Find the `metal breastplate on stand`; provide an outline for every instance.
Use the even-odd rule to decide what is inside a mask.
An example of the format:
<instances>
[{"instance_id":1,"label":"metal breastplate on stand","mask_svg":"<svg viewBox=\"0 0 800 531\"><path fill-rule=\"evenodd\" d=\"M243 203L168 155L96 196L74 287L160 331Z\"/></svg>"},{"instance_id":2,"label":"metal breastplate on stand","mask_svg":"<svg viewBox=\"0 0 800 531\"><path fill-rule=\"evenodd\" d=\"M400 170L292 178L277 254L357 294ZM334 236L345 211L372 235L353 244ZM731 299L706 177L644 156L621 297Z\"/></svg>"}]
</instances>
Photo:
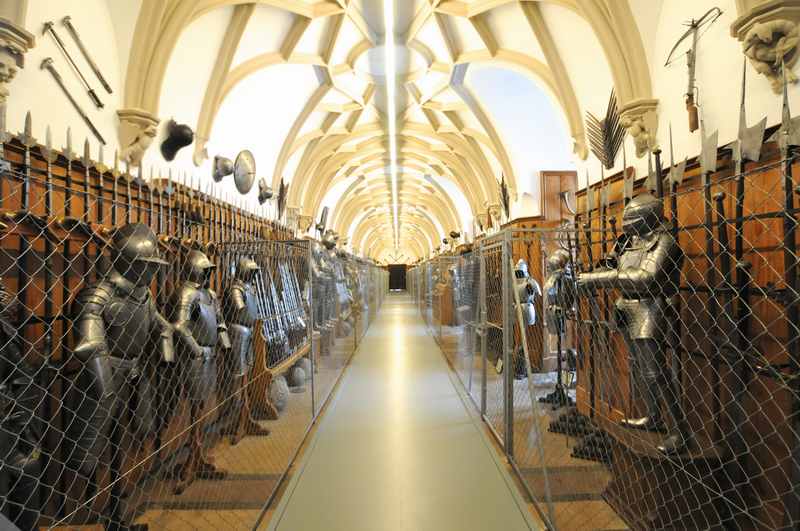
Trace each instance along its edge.
<instances>
[{"instance_id":1,"label":"metal breastplate on stand","mask_svg":"<svg viewBox=\"0 0 800 531\"><path fill-rule=\"evenodd\" d=\"M215 303L206 290L200 290L194 304L190 329L193 336L200 346L208 347L212 347L216 345L218 338L218 326Z\"/></svg>"},{"instance_id":2,"label":"metal breastplate on stand","mask_svg":"<svg viewBox=\"0 0 800 531\"><path fill-rule=\"evenodd\" d=\"M127 296L114 293L103 311L103 316L106 332L106 340L112 356L127 359L135 359L141 355L150 338L150 332L152 316L149 292L144 291L140 300L131 295Z\"/></svg>"}]
</instances>

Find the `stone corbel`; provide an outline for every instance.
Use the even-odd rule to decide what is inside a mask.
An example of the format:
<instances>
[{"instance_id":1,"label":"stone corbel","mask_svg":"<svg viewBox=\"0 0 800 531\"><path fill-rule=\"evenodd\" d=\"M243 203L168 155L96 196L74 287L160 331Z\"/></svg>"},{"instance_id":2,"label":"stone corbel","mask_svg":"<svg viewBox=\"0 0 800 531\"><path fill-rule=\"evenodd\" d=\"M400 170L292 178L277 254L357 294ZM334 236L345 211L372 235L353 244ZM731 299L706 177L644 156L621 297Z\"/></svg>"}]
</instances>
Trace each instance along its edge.
<instances>
[{"instance_id":1,"label":"stone corbel","mask_svg":"<svg viewBox=\"0 0 800 531\"><path fill-rule=\"evenodd\" d=\"M757 71L768 79L775 93L781 93L783 86L782 63L787 65L786 80L791 83L797 82L797 78L791 70L797 59L797 46L800 39L800 0L740 0L737 4L740 16L731 24L731 35L741 41L743 52Z\"/></svg>"},{"instance_id":2,"label":"stone corbel","mask_svg":"<svg viewBox=\"0 0 800 531\"><path fill-rule=\"evenodd\" d=\"M640 158L657 147L657 140L658 116L657 111L658 103L658 99L639 99L628 102L620 108L621 123L627 130L633 139L636 147L636 156Z\"/></svg>"},{"instance_id":3,"label":"stone corbel","mask_svg":"<svg viewBox=\"0 0 800 531\"><path fill-rule=\"evenodd\" d=\"M19 69L24 68L24 54L35 45L35 39L33 35L20 26L5 18L0 18L0 105L5 105L10 92L8 86L15 76Z\"/></svg>"},{"instance_id":4,"label":"stone corbel","mask_svg":"<svg viewBox=\"0 0 800 531\"><path fill-rule=\"evenodd\" d=\"M117 111L120 122L119 136L121 149L120 158L131 166L138 167L141 163L144 154L156 137L159 120L149 112L139 109L122 109Z\"/></svg>"}]
</instances>

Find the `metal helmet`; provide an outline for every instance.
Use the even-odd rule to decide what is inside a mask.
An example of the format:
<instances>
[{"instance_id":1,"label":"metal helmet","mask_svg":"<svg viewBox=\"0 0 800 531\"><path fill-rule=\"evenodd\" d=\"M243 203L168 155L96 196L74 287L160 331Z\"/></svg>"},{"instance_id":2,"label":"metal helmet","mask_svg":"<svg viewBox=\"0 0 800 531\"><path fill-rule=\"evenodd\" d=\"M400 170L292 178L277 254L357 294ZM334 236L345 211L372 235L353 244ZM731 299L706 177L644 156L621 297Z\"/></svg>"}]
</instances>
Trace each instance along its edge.
<instances>
[{"instance_id":1,"label":"metal helmet","mask_svg":"<svg viewBox=\"0 0 800 531\"><path fill-rule=\"evenodd\" d=\"M185 270L185 279L206 287L210 279L210 273L217 266L209 259L205 253L197 250L191 250L186 257Z\"/></svg>"},{"instance_id":2,"label":"metal helmet","mask_svg":"<svg viewBox=\"0 0 800 531\"><path fill-rule=\"evenodd\" d=\"M156 265L168 265L166 261L160 258L158 250L158 241L152 230L146 225L138 223L131 223L125 225L114 232L112 239L113 249L113 268L131 282L140 286L149 285L156 271Z\"/></svg>"},{"instance_id":3,"label":"metal helmet","mask_svg":"<svg viewBox=\"0 0 800 531\"><path fill-rule=\"evenodd\" d=\"M652 232L664 222L663 202L649 193L641 194L634 198L625 206L623 215L622 228L625 233L633 235L643 235Z\"/></svg>"},{"instance_id":4,"label":"metal helmet","mask_svg":"<svg viewBox=\"0 0 800 531\"><path fill-rule=\"evenodd\" d=\"M529 275L528 264L524 259L520 259L517 263L515 269L515 278L527 278Z\"/></svg>"},{"instance_id":5,"label":"metal helmet","mask_svg":"<svg viewBox=\"0 0 800 531\"><path fill-rule=\"evenodd\" d=\"M236 273L236 278L246 282L250 282L255 274L257 272L261 270L260 266L250 257L242 257L237 264Z\"/></svg>"},{"instance_id":6,"label":"metal helmet","mask_svg":"<svg viewBox=\"0 0 800 531\"><path fill-rule=\"evenodd\" d=\"M336 239L337 241L336 235L334 231L329 229L325 233L323 237L322 242L326 249L331 250L336 246Z\"/></svg>"},{"instance_id":7,"label":"metal helmet","mask_svg":"<svg viewBox=\"0 0 800 531\"><path fill-rule=\"evenodd\" d=\"M557 249L546 260L548 271L552 272L560 270L566 268L569 262L570 256L568 251L564 249Z\"/></svg>"}]
</instances>

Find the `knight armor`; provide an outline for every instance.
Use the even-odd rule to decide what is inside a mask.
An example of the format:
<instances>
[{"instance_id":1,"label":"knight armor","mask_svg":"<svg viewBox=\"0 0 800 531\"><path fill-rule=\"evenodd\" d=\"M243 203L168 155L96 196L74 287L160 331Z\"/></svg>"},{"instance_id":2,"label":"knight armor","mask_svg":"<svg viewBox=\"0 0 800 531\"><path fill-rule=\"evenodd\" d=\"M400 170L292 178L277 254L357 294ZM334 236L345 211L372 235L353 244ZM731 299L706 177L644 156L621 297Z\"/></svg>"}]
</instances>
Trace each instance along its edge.
<instances>
[{"instance_id":1,"label":"knight armor","mask_svg":"<svg viewBox=\"0 0 800 531\"><path fill-rule=\"evenodd\" d=\"M253 361L252 345L253 327L259 318L260 314L256 290L253 284L255 275L259 274L261 269L255 261L250 258L246 257L240 260L236 269L235 277L228 291L224 307L227 313L226 318L228 323L233 357L238 360L238 374L244 374L252 367Z\"/></svg>"},{"instance_id":2,"label":"knight armor","mask_svg":"<svg viewBox=\"0 0 800 531\"><path fill-rule=\"evenodd\" d=\"M111 265L102 278L82 289L76 296L71 309L74 344L71 355L81 367L65 395L65 409L74 415L67 429L67 440L71 442L68 464L89 479L89 490L97 488L95 473L107 450L121 444L122 424L129 426L136 438L144 439L154 427L153 400L149 382L143 372L143 366L154 361L144 356L157 350L163 362L174 362L171 324L158 312L149 287L159 267L167 264L159 257L157 237L147 225L137 223L126 225L115 231L112 240ZM109 503L103 515L115 525L124 527L127 517L122 506L122 459L119 453L113 452L110 464L111 484Z\"/></svg>"},{"instance_id":3,"label":"knight armor","mask_svg":"<svg viewBox=\"0 0 800 531\"><path fill-rule=\"evenodd\" d=\"M623 420L623 425L630 428L660 431L666 428L660 406L665 405L673 421L672 431L658 448L664 453L679 453L685 448L688 436L688 429L679 400L667 368L666 349L668 340L672 339L671 321L677 318L674 311L673 299L678 290L684 253L671 233L663 214L663 202L649 194L642 194L630 201L623 213L623 228L626 238L618 250L617 267L596 272L580 274L577 285L583 290L601 288L618 290L621 296L616 300L614 316L616 324L623 334L629 354L632 369L638 376L635 380L639 387L638 392L645 402L647 413L644 418Z\"/></svg>"},{"instance_id":4,"label":"knight armor","mask_svg":"<svg viewBox=\"0 0 800 531\"><path fill-rule=\"evenodd\" d=\"M536 324L535 301L537 297L541 297L542 292L538 282L529 275L527 262L521 258L517 263L515 269L515 287L521 307L525 325L530 326Z\"/></svg>"},{"instance_id":5,"label":"knight armor","mask_svg":"<svg viewBox=\"0 0 800 531\"><path fill-rule=\"evenodd\" d=\"M0 331L2 335L0 353L0 461L3 465L0 469L0 490L7 500L2 511L19 529L33 529L37 527L41 502L36 489L41 471L41 452L40 443L42 430L41 419L37 413L45 391L35 382L36 369L23 354L17 331L10 321L10 309L12 298L0 284Z\"/></svg>"},{"instance_id":6,"label":"knight armor","mask_svg":"<svg viewBox=\"0 0 800 531\"><path fill-rule=\"evenodd\" d=\"M545 281L543 292L545 303L545 325L548 333L555 335L563 335L565 331L565 322L567 314L574 308L574 292L572 282L572 272L569 266L569 252L563 249L558 249L547 258L548 276Z\"/></svg>"},{"instance_id":7,"label":"knight armor","mask_svg":"<svg viewBox=\"0 0 800 531\"><path fill-rule=\"evenodd\" d=\"M211 360L214 356L214 347L219 343L226 351L232 347L227 334L227 327L221 313L217 297L214 291L209 288L211 274L216 267L203 252L193 250L188 253L184 270L184 281L177 291L173 313L174 325L184 351L188 351L189 358Z\"/></svg>"},{"instance_id":8,"label":"knight armor","mask_svg":"<svg viewBox=\"0 0 800 531\"><path fill-rule=\"evenodd\" d=\"M174 360L172 341L173 328L157 309L150 290L150 284L159 266L167 263L158 256L158 243L154 234L145 224L127 224L113 234L112 266L103 278L83 288L75 298L72 309L75 344L72 354L83 365L75 384L78 417L86 426L79 422L74 423L76 446L71 461L88 475L93 472L104 450L114 420L119 418L136 392L136 385L141 375L142 356L154 341L158 343L162 360L169 362ZM149 424L148 411L133 417L136 428Z\"/></svg>"},{"instance_id":9,"label":"knight armor","mask_svg":"<svg viewBox=\"0 0 800 531\"><path fill-rule=\"evenodd\" d=\"M202 438L203 429L201 415L205 402L216 389L217 373L215 354L217 346L228 352L232 347L216 294L210 287L211 275L216 266L202 251L192 250L187 254L183 272L183 281L176 292L172 310L172 316L178 340L178 360L183 365L182 374L190 403L190 449L188 458L176 468L179 480L173 488L174 494L180 494L194 479L196 475L208 479L222 479L225 474L217 470L211 461L206 458Z\"/></svg>"}]
</instances>

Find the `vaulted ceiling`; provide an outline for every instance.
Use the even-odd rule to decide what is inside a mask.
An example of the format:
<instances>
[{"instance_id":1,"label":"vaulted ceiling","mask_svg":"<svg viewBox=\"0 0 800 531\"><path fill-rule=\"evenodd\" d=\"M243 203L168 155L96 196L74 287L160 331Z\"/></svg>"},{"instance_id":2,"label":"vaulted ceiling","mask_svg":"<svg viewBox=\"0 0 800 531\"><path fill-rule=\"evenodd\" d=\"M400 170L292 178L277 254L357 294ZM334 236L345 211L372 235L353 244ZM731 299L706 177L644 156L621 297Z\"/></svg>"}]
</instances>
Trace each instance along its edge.
<instances>
[{"instance_id":1,"label":"vaulted ceiling","mask_svg":"<svg viewBox=\"0 0 800 531\"><path fill-rule=\"evenodd\" d=\"M330 208L329 225L347 239L352 250L379 259L413 260L428 255L451 230L469 230L499 206L499 181L503 175L513 202L519 203L525 190L536 192L522 175L488 103L468 80L472 70L489 65L512 70L530 78L548 97L563 122L567 152L586 157L580 91L571 70L582 61L580 47L568 46L575 30L602 62L601 70L615 87L621 104L652 97L644 48L628 2L613 0L262 0L251 4L232 0L143 0L132 35L124 89L124 107L143 110L162 119L177 114L196 129L193 164L206 169L215 154L230 156L246 146L255 153L260 174L268 178L275 189L283 178L289 185L288 205L306 224L326 206ZM395 79L387 78L386 6L392 6ZM396 134L392 137L387 113L395 109ZM395 148L396 182L393 186L391 145Z\"/></svg>"}]
</instances>

